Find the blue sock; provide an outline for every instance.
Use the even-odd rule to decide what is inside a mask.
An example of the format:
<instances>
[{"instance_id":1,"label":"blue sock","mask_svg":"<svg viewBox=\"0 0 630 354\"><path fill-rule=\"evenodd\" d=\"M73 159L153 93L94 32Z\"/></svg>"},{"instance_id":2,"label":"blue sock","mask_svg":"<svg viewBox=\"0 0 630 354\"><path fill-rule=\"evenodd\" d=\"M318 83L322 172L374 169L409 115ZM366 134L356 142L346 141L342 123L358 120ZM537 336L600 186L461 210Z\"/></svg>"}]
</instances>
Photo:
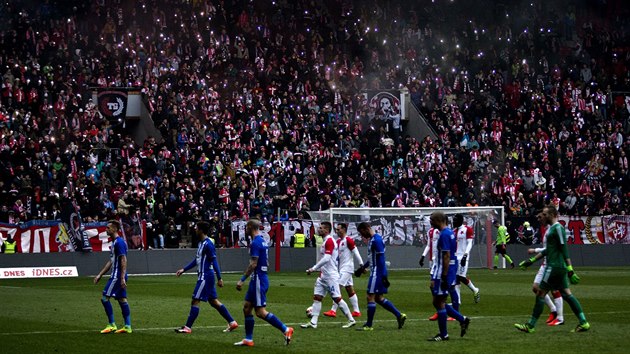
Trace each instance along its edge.
<instances>
[{"instance_id":1,"label":"blue sock","mask_svg":"<svg viewBox=\"0 0 630 354\"><path fill-rule=\"evenodd\" d=\"M449 288L449 294L451 298L452 304L453 309L454 309L457 311L459 311L460 302L459 295L454 286L451 286L450 290Z\"/></svg>"},{"instance_id":2,"label":"blue sock","mask_svg":"<svg viewBox=\"0 0 630 354\"><path fill-rule=\"evenodd\" d=\"M455 310L454 306L452 306L448 304L446 304L445 307L445 309L448 315L453 318L460 322L464 321L464 316L456 310Z\"/></svg>"},{"instance_id":3,"label":"blue sock","mask_svg":"<svg viewBox=\"0 0 630 354\"><path fill-rule=\"evenodd\" d=\"M192 327L200 311L200 308L197 306L191 306L190 312L186 323L186 326L190 328Z\"/></svg>"},{"instance_id":4,"label":"blue sock","mask_svg":"<svg viewBox=\"0 0 630 354\"><path fill-rule=\"evenodd\" d=\"M103 298L104 299L101 299L102 304L105 310L105 312L108 318L108 323L112 324L115 323L114 317L113 308L110 301Z\"/></svg>"},{"instance_id":5,"label":"blue sock","mask_svg":"<svg viewBox=\"0 0 630 354\"><path fill-rule=\"evenodd\" d=\"M287 329L286 325L283 324L281 320L271 313L269 312L265 318L263 319L274 327L278 329L283 333L285 333Z\"/></svg>"},{"instance_id":6,"label":"blue sock","mask_svg":"<svg viewBox=\"0 0 630 354\"><path fill-rule=\"evenodd\" d=\"M446 309L441 309L437 311L438 315L438 323L440 334L443 338L444 337L448 336L447 327L447 313Z\"/></svg>"},{"instance_id":7,"label":"blue sock","mask_svg":"<svg viewBox=\"0 0 630 354\"><path fill-rule=\"evenodd\" d=\"M245 317L245 325L246 339L249 340L253 340L253 334L255 321L253 315L248 315L246 316Z\"/></svg>"},{"instance_id":8,"label":"blue sock","mask_svg":"<svg viewBox=\"0 0 630 354\"><path fill-rule=\"evenodd\" d=\"M365 325L368 327L372 327L374 317L376 309L376 303L374 302L368 302L367 306L368 312L368 317L367 321Z\"/></svg>"},{"instance_id":9,"label":"blue sock","mask_svg":"<svg viewBox=\"0 0 630 354\"><path fill-rule=\"evenodd\" d=\"M130 308L128 302L119 302L119 303L122 313L124 320L125 326L131 326L130 313Z\"/></svg>"},{"instance_id":10,"label":"blue sock","mask_svg":"<svg viewBox=\"0 0 630 354\"><path fill-rule=\"evenodd\" d=\"M387 310L392 313L396 316L396 318L400 317L401 314L399 310L395 307L393 303L392 303L386 299L383 299L383 301L379 302L379 306L380 305Z\"/></svg>"},{"instance_id":11,"label":"blue sock","mask_svg":"<svg viewBox=\"0 0 630 354\"><path fill-rule=\"evenodd\" d=\"M225 320L229 323L233 322L234 320L227 309L224 305L221 305L217 310Z\"/></svg>"}]
</instances>

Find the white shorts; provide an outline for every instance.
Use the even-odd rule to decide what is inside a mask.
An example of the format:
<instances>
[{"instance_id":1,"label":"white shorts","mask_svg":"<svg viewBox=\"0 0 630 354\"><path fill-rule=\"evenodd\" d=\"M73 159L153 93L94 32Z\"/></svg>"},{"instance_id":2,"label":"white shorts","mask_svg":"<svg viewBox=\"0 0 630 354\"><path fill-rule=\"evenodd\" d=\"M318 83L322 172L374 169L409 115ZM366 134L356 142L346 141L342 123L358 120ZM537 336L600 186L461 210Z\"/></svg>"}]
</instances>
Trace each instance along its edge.
<instances>
[{"instance_id":1,"label":"white shorts","mask_svg":"<svg viewBox=\"0 0 630 354\"><path fill-rule=\"evenodd\" d=\"M341 297L341 294L339 286L339 277L325 279L320 276L316 281L314 289L314 295L318 295L324 297L325 297L329 292L332 298L337 298Z\"/></svg>"},{"instance_id":2,"label":"white shorts","mask_svg":"<svg viewBox=\"0 0 630 354\"><path fill-rule=\"evenodd\" d=\"M458 265L457 276L460 276L465 278L467 274L468 267L468 263L467 261L465 266Z\"/></svg>"},{"instance_id":3,"label":"white shorts","mask_svg":"<svg viewBox=\"0 0 630 354\"><path fill-rule=\"evenodd\" d=\"M339 284L340 286L345 287L349 286L353 286L353 273L349 272L342 272L344 273L340 273Z\"/></svg>"},{"instance_id":4,"label":"white shorts","mask_svg":"<svg viewBox=\"0 0 630 354\"><path fill-rule=\"evenodd\" d=\"M536 284L540 284L542 281L543 276L545 267L544 262L543 265L541 265L535 277L534 282Z\"/></svg>"}]
</instances>

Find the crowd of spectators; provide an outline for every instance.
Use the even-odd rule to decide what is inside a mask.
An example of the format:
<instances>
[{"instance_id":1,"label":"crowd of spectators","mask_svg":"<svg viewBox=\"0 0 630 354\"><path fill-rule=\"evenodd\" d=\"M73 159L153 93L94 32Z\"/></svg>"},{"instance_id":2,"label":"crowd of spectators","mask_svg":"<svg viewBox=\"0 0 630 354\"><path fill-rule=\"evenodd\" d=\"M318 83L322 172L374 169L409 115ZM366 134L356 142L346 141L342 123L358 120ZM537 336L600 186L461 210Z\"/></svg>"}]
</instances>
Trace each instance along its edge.
<instances>
[{"instance_id":1,"label":"crowd of spectators","mask_svg":"<svg viewBox=\"0 0 630 354\"><path fill-rule=\"evenodd\" d=\"M626 214L628 193L629 104L623 92L630 94L630 18L621 0L597 1L581 0L511 2L330 0L262 1L228 0L118 0L74 1L46 0L34 6L29 2L5 1L0 4L0 72L2 79L0 114L0 222L16 223L36 219L58 219L64 199L75 199L85 220L103 220L118 216L148 220L151 234L186 233L191 221L208 218L224 228L230 220L259 216L263 218L304 217L307 211L340 207L505 205L508 215L531 217L544 203L554 203L564 215ZM126 122L104 120L91 98L94 87L134 87L141 89L160 135L137 145L130 136ZM411 100L437 134L436 138L414 139L415 133L387 124L362 124L376 114L361 93L379 89L408 90Z\"/></svg>"}]
</instances>

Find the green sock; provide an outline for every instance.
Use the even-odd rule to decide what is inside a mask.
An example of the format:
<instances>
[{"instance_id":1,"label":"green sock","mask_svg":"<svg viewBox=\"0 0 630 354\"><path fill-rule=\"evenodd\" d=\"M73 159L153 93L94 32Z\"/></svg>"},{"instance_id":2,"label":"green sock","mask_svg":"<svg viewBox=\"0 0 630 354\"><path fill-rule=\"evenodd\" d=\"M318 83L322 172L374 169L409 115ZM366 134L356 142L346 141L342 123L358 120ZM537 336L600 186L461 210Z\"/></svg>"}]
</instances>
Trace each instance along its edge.
<instances>
[{"instance_id":1,"label":"green sock","mask_svg":"<svg viewBox=\"0 0 630 354\"><path fill-rule=\"evenodd\" d=\"M505 254L504 257L511 265L513 262L509 255Z\"/></svg>"},{"instance_id":2,"label":"green sock","mask_svg":"<svg viewBox=\"0 0 630 354\"><path fill-rule=\"evenodd\" d=\"M498 264L499 257L498 254L495 254L494 259L494 263L492 264L496 267Z\"/></svg>"},{"instance_id":3,"label":"green sock","mask_svg":"<svg viewBox=\"0 0 630 354\"><path fill-rule=\"evenodd\" d=\"M570 306L575 315L578 317L580 324L586 323L587 321L580 303L579 302L571 293L571 295L567 295L563 293L563 298Z\"/></svg>"},{"instance_id":4,"label":"green sock","mask_svg":"<svg viewBox=\"0 0 630 354\"><path fill-rule=\"evenodd\" d=\"M533 309L532 316L528 322L531 328L535 327L537 321L540 316L541 315L545 305L544 298L545 297L540 297L536 296L535 304Z\"/></svg>"}]
</instances>

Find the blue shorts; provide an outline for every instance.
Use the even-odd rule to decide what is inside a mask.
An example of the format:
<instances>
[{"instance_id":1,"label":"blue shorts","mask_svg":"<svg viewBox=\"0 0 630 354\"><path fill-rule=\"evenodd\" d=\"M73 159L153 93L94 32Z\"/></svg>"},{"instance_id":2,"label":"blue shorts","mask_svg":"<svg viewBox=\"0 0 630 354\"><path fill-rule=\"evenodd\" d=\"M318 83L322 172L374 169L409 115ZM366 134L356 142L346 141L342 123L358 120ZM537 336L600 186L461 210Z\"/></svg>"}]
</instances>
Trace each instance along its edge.
<instances>
[{"instance_id":1,"label":"blue shorts","mask_svg":"<svg viewBox=\"0 0 630 354\"><path fill-rule=\"evenodd\" d=\"M254 307L266 307L266 294L268 290L269 286L268 278L265 274L264 276L253 274L250 281L247 292L245 296L245 301L252 303Z\"/></svg>"},{"instance_id":2,"label":"blue shorts","mask_svg":"<svg viewBox=\"0 0 630 354\"><path fill-rule=\"evenodd\" d=\"M383 286L382 279L380 276L370 274L369 279L368 277L367 292L369 294L387 294L388 290L387 288Z\"/></svg>"},{"instance_id":3,"label":"blue shorts","mask_svg":"<svg viewBox=\"0 0 630 354\"><path fill-rule=\"evenodd\" d=\"M434 296L444 296L449 295L449 289L456 285L457 279L457 269L458 269L457 265L450 265L447 276L447 282L449 283L449 287L445 290L441 290L441 278L439 277L431 276L431 280L433 283L433 288L431 288L431 291Z\"/></svg>"},{"instance_id":4,"label":"blue shorts","mask_svg":"<svg viewBox=\"0 0 630 354\"><path fill-rule=\"evenodd\" d=\"M208 277L208 279L202 280L198 280L192 295L192 299L197 299L205 302L216 299L218 298L214 282L214 277Z\"/></svg>"},{"instance_id":5,"label":"blue shorts","mask_svg":"<svg viewBox=\"0 0 630 354\"><path fill-rule=\"evenodd\" d=\"M127 298L126 288L122 288L120 282L119 278L114 279L110 277L102 293L105 297L112 297L116 299ZM125 280L127 280L127 276L125 276Z\"/></svg>"}]
</instances>

